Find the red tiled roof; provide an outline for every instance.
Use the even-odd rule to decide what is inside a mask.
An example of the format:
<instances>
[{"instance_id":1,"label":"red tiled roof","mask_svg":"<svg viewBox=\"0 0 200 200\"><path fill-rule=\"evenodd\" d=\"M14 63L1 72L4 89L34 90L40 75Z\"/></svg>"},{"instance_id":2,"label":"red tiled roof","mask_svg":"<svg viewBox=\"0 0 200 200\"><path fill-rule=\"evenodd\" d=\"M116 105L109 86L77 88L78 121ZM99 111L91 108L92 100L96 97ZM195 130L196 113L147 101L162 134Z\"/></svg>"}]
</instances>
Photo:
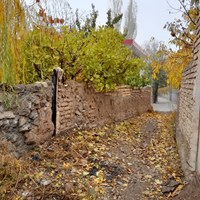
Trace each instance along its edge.
<instances>
[{"instance_id":1,"label":"red tiled roof","mask_svg":"<svg viewBox=\"0 0 200 200\"><path fill-rule=\"evenodd\" d=\"M133 39L125 39L123 42L124 45L133 45Z\"/></svg>"},{"instance_id":2,"label":"red tiled roof","mask_svg":"<svg viewBox=\"0 0 200 200\"><path fill-rule=\"evenodd\" d=\"M136 43L133 39L125 39L123 42L124 45L130 46L133 51L133 54L138 57L143 57L147 55L145 51L143 50L141 46Z\"/></svg>"}]
</instances>

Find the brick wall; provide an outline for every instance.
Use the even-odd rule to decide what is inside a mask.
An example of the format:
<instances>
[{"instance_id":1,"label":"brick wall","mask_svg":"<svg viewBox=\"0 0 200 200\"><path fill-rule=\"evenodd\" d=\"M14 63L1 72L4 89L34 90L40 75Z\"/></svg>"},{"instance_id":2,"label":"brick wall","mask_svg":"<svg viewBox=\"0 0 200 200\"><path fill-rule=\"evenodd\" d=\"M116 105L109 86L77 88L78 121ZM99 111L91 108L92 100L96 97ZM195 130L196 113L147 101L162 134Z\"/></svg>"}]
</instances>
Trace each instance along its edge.
<instances>
[{"instance_id":1,"label":"brick wall","mask_svg":"<svg viewBox=\"0 0 200 200\"><path fill-rule=\"evenodd\" d=\"M182 166L187 178L190 178L193 173L196 172L200 173L200 165L197 163L200 162L200 154L198 153L199 143L198 145L199 135L199 121L200 99L200 57L199 53L200 45L200 18L197 24L197 38L194 44L193 54L194 54L193 60L187 68L183 71L182 78L179 103L178 110L179 111L177 121L177 133L176 133L179 150L181 156Z\"/></svg>"},{"instance_id":2,"label":"brick wall","mask_svg":"<svg viewBox=\"0 0 200 200\"><path fill-rule=\"evenodd\" d=\"M58 84L57 115L57 133L63 132L70 129L77 128L90 128L101 125L120 121L136 116L151 109L151 104L150 100L151 92L150 88L142 89L136 89L134 90L129 87L125 86L118 88L117 92L107 93L99 93L95 92L92 88L88 88L85 84L72 81L68 81L63 84L59 82Z\"/></svg>"}]
</instances>

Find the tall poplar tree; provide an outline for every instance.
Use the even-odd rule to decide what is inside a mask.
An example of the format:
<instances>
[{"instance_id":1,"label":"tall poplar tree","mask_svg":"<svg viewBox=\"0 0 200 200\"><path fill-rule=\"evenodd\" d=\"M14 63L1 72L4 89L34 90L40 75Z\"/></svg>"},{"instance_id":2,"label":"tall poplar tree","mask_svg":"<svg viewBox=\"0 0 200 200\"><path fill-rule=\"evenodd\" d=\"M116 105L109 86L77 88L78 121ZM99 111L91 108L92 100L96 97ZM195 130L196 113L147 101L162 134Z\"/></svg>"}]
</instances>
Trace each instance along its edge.
<instances>
[{"instance_id":1,"label":"tall poplar tree","mask_svg":"<svg viewBox=\"0 0 200 200\"><path fill-rule=\"evenodd\" d=\"M130 0L125 14L125 15L124 32L126 36L127 39L135 39L137 34L137 21L136 23L137 17L137 5L135 1L134 0Z\"/></svg>"},{"instance_id":2,"label":"tall poplar tree","mask_svg":"<svg viewBox=\"0 0 200 200\"><path fill-rule=\"evenodd\" d=\"M111 10L112 18L116 18L118 16L122 14L122 9L123 1L121 0L110 0ZM114 26L114 28L120 32L121 28L122 19L120 19Z\"/></svg>"}]
</instances>

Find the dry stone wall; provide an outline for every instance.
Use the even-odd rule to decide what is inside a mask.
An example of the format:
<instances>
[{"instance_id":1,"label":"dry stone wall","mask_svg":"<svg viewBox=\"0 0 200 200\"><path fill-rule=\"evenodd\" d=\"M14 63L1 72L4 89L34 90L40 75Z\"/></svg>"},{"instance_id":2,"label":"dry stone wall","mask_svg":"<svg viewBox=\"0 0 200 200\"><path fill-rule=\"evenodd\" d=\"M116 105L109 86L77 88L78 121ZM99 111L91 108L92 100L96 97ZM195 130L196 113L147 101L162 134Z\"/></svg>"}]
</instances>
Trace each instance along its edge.
<instances>
[{"instance_id":1,"label":"dry stone wall","mask_svg":"<svg viewBox=\"0 0 200 200\"><path fill-rule=\"evenodd\" d=\"M118 122L138 115L151 109L151 88L141 89L132 89L127 86L123 86L119 88L116 92L106 93L101 93L95 92L92 88L88 88L85 84L72 81L68 81L63 84L59 81L58 86L57 109L57 133L64 132L74 128L85 129L94 127L109 123Z\"/></svg>"},{"instance_id":2,"label":"dry stone wall","mask_svg":"<svg viewBox=\"0 0 200 200\"><path fill-rule=\"evenodd\" d=\"M14 87L14 92L6 93L0 90L1 101L0 99L0 137L1 141L7 142L9 150L18 157L25 151L31 148L36 144L42 143L48 139L53 133L54 127L51 119L52 113L51 107L52 91L52 86L51 81L47 83L38 83L31 85L18 85Z\"/></svg>"},{"instance_id":3,"label":"dry stone wall","mask_svg":"<svg viewBox=\"0 0 200 200\"><path fill-rule=\"evenodd\" d=\"M179 110L177 121L177 131L176 133L179 150L181 156L182 166L187 178L191 178L194 173L196 172L200 174L200 164L199 137L200 131L199 133L200 105L200 49L200 18L197 24L197 38L194 45L193 53L194 55L193 60L187 68L183 71L182 78L180 93L179 106L178 110Z\"/></svg>"}]
</instances>

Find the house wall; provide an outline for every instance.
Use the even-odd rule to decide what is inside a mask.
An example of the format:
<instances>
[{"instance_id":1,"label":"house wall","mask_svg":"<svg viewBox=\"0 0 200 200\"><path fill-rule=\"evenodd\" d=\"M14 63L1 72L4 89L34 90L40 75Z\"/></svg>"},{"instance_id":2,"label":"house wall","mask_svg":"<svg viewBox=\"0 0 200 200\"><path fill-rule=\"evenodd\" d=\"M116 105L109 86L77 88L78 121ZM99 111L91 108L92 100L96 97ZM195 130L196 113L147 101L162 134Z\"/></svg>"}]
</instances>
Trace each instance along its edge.
<instances>
[{"instance_id":1,"label":"house wall","mask_svg":"<svg viewBox=\"0 0 200 200\"><path fill-rule=\"evenodd\" d=\"M182 166L187 178L191 178L194 173L196 172L200 174L200 160L199 141L199 137L200 131L199 133L200 99L200 50L199 52L200 46L200 18L197 24L197 38L194 44L194 49L193 51L194 55L193 60L187 68L183 72L180 92L180 96L178 109L179 111L177 121L177 129L176 133L179 150L181 156Z\"/></svg>"}]
</instances>

